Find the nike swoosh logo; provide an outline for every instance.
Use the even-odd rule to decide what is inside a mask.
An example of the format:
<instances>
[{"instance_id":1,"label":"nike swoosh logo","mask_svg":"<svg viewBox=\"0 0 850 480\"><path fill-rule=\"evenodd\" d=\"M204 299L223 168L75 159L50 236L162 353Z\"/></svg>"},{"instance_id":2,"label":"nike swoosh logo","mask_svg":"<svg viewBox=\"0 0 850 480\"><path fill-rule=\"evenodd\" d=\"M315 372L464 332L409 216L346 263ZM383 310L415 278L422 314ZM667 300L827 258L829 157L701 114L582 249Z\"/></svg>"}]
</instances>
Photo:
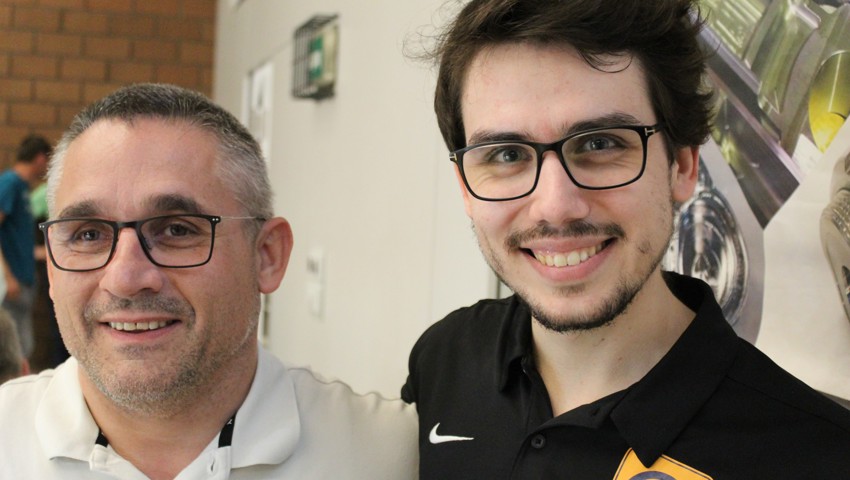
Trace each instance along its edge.
<instances>
[{"instance_id":1,"label":"nike swoosh logo","mask_svg":"<svg viewBox=\"0 0 850 480\"><path fill-rule=\"evenodd\" d=\"M441 423L437 423L430 432L429 436L429 440L431 444L438 444L447 442L460 441L468 441L473 440L473 437L467 437L448 435L441 435L437 433L437 430L440 424Z\"/></svg>"}]
</instances>

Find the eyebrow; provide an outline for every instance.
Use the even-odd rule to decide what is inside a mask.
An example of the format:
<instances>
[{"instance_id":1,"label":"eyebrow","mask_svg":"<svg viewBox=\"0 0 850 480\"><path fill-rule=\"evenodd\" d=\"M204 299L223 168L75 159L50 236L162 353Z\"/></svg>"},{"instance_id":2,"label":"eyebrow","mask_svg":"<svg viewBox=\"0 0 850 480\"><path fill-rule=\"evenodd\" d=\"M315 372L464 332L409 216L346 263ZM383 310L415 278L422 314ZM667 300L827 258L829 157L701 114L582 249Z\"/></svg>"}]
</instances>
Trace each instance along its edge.
<instances>
[{"instance_id":1,"label":"eyebrow","mask_svg":"<svg viewBox=\"0 0 850 480\"><path fill-rule=\"evenodd\" d=\"M58 214L56 218L59 219L79 217L91 217L96 216L99 210L97 207L95 201L87 200L69 206L65 208Z\"/></svg>"},{"instance_id":2,"label":"eyebrow","mask_svg":"<svg viewBox=\"0 0 850 480\"><path fill-rule=\"evenodd\" d=\"M641 125L643 122L632 115L624 112L613 112L613 113L589 119L582 120L571 124L566 124L560 129L562 138L579 132L599 128L604 128L616 126L633 125ZM498 131L482 130L473 134L466 145L474 145L489 142L520 141L530 141L532 137L526 132Z\"/></svg>"},{"instance_id":3,"label":"eyebrow","mask_svg":"<svg viewBox=\"0 0 850 480\"><path fill-rule=\"evenodd\" d=\"M202 213L202 210L199 204L193 199L184 195L174 194L167 194L154 197L151 202L154 211L161 212L172 212L177 211L185 213Z\"/></svg>"},{"instance_id":4,"label":"eyebrow","mask_svg":"<svg viewBox=\"0 0 850 480\"><path fill-rule=\"evenodd\" d=\"M620 112L615 112L604 116L577 122L562 130L566 136L583 131L598 128L604 128L618 126L629 126L640 125L644 123L631 114Z\"/></svg>"},{"instance_id":5,"label":"eyebrow","mask_svg":"<svg viewBox=\"0 0 850 480\"><path fill-rule=\"evenodd\" d=\"M147 202L153 212L170 213L176 212L197 214L202 212L200 204L192 198L183 195L175 194L165 194L153 197ZM62 210L57 216L57 219L88 217L98 217L102 214L97 202L90 200L86 200L70 205Z\"/></svg>"}]
</instances>

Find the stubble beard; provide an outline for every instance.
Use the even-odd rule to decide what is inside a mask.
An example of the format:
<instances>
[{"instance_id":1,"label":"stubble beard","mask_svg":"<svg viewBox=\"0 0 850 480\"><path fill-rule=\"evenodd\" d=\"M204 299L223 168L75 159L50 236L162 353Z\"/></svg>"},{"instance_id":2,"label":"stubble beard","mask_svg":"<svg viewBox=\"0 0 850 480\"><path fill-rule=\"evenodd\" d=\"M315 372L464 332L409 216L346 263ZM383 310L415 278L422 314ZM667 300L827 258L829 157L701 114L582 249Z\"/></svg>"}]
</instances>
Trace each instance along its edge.
<instances>
[{"instance_id":1,"label":"stubble beard","mask_svg":"<svg viewBox=\"0 0 850 480\"><path fill-rule=\"evenodd\" d=\"M231 351L213 355L209 353L209 342L199 340L194 329L195 319L194 309L185 301L157 296L149 296L132 299L115 299L106 305L88 305L83 314L86 331L86 342L92 346L96 319L110 311L127 310L167 313L175 318L181 318L187 324L179 328L186 328L190 332L186 344L187 348L169 365L146 365L144 360L152 348L142 346L124 347L122 354L128 358L138 358L140 362L140 375L122 374L98 355L89 351L85 345L69 346L70 353L76 358L87 376L102 394L118 407L126 411L141 415L164 417L178 414L207 393L205 389L214 388L212 377L243 348L249 340L251 329L247 329L246 335Z\"/></svg>"},{"instance_id":2,"label":"stubble beard","mask_svg":"<svg viewBox=\"0 0 850 480\"><path fill-rule=\"evenodd\" d=\"M499 279L504 283L524 302L529 306L532 316L541 326L550 331L563 334L585 332L603 328L611 324L624 313L651 276L659 267L665 255L673 232L672 198L666 240L654 251L648 239L637 246L637 251L644 257L651 256L646 269L635 278L620 277L612 293L601 301L598 306L592 310L584 312L571 312L549 311L536 299L533 293L507 278L505 268L492 247L481 240L482 236L478 235L479 245L488 263ZM514 232L505 239L504 246L506 252L515 252L521 242L532 238L577 236L592 234L604 234L615 238L622 243L628 240L623 229L617 224L594 225L581 221L577 221L559 229L546 225L524 232ZM559 288L556 294L565 297L585 292L584 286Z\"/></svg>"}]
</instances>

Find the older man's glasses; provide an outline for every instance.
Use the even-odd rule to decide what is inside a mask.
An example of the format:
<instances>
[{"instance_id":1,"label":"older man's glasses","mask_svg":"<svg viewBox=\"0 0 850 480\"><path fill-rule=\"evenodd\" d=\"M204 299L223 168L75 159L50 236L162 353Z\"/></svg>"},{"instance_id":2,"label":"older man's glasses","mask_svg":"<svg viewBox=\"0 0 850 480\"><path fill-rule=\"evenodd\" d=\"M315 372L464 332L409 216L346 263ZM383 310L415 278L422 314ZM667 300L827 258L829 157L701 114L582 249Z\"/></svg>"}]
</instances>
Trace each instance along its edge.
<instances>
[{"instance_id":1,"label":"older man's glasses","mask_svg":"<svg viewBox=\"0 0 850 480\"><path fill-rule=\"evenodd\" d=\"M198 214L180 214L159 216L136 221L124 222L111 221L95 218L69 218L39 223L39 228L44 234L50 258L56 268L67 271L80 272L96 270L105 267L113 257L121 228L134 228L145 255L155 266L173 268L185 268L201 266L209 262L213 251L216 225L226 219L254 220L263 221L258 217L228 217Z\"/></svg>"},{"instance_id":2,"label":"older man's glasses","mask_svg":"<svg viewBox=\"0 0 850 480\"><path fill-rule=\"evenodd\" d=\"M594 190L610 189L624 186L639 180L645 168L648 138L661 130L662 126L658 124L651 126L620 126L594 129L578 132L556 142L548 144L523 141L490 142L473 145L451 152L450 159L457 164L468 191L476 198L488 201L501 201L517 199L531 194L537 185L541 171L544 153L551 150L555 152L569 177L578 187Z\"/></svg>"}]
</instances>

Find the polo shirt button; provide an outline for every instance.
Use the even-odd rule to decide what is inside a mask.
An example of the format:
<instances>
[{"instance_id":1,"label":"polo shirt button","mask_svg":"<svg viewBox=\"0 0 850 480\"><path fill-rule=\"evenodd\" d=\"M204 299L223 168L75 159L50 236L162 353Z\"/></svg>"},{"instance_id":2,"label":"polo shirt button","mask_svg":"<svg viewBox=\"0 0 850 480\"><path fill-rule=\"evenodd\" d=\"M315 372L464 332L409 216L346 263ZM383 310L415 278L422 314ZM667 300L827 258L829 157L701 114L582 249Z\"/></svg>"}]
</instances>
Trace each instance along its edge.
<instances>
[{"instance_id":1,"label":"polo shirt button","mask_svg":"<svg viewBox=\"0 0 850 480\"><path fill-rule=\"evenodd\" d=\"M546 443L546 439L544 435L540 434L538 434L533 437L531 441L531 446L536 449L541 449L545 447Z\"/></svg>"}]
</instances>

